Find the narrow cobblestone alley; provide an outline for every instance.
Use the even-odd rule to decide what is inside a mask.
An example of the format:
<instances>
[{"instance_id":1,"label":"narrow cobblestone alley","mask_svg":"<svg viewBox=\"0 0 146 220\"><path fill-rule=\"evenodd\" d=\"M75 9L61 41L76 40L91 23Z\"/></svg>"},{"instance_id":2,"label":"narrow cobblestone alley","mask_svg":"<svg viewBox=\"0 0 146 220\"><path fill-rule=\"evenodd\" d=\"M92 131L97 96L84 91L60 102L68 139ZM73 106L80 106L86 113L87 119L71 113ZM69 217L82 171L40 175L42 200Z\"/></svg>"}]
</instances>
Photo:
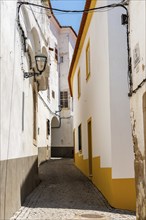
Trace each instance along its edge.
<instances>
[{"instance_id":1,"label":"narrow cobblestone alley","mask_svg":"<svg viewBox=\"0 0 146 220\"><path fill-rule=\"evenodd\" d=\"M72 159L51 159L51 160L41 165L39 169L41 182L39 186L28 196L23 205L15 214L10 220L19 219L31 219L44 220L42 219L51 220L91 219L114 220L122 220L129 219L134 220L136 219L134 214L130 212L121 210L114 209L109 206L107 202L100 193L86 177L75 167Z\"/></svg>"}]
</instances>

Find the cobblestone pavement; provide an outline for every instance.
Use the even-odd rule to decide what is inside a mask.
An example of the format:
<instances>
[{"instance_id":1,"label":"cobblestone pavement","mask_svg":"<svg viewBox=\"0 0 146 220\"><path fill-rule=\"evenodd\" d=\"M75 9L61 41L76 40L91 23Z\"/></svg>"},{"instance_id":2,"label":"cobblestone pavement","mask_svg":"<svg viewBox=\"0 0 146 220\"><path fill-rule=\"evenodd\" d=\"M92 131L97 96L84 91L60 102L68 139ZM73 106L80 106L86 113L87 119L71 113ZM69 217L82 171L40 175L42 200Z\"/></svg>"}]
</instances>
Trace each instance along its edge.
<instances>
[{"instance_id":1,"label":"cobblestone pavement","mask_svg":"<svg viewBox=\"0 0 146 220\"><path fill-rule=\"evenodd\" d=\"M122 210L112 209L97 189L73 164L73 160L69 159L63 159L59 160L57 159L53 159L45 163L40 166L40 177L42 181L38 187L28 196L23 205L15 214L10 220L23 220L27 219L42 220L78 220L76 219L93 220L97 219L106 220L136 220L134 213Z\"/></svg>"}]
</instances>

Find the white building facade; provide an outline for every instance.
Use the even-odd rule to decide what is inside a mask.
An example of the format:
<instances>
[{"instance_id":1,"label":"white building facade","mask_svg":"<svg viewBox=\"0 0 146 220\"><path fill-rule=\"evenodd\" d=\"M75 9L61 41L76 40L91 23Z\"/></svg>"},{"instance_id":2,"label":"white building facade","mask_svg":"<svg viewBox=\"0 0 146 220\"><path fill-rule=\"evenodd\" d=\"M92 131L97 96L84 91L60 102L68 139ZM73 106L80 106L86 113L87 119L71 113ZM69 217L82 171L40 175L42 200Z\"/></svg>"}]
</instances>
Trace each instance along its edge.
<instances>
[{"instance_id":1,"label":"white building facade","mask_svg":"<svg viewBox=\"0 0 146 220\"><path fill-rule=\"evenodd\" d=\"M130 30L130 48L131 54L130 54L132 62L132 90L130 98L131 109L132 131L134 147L135 159L135 176L136 182L137 204L136 208L137 214L137 219L146 219L146 1L131 1L129 3L129 14L130 20L129 18Z\"/></svg>"},{"instance_id":2,"label":"white building facade","mask_svg":"<svg viewBox=\"0 0 146 220\"><path fill-rule=\"evenodd\" d=\"M133 210L135 209L135 197L134 162L130 118L130 104L128 94L128 86L127 79L128 65L126 25L122 25L121 20L121 15L125 13L125 9L121 7L116 7L109 11L89 13L83 15L74 55L70 70L69 78L69 82L73 98L74 114L74 123L75 163L82 172L92 180L92 181L108 200L110 204L114 207ZM86 1L86 9L103 6L112 3L117 3L117 1Z\"/></svg>"},{"instance_id":3,"label":"white building facade","mask_svg":"<svg viewBox=\"0 0 146 220\"><path fill-rule=\"evenodd\" d=\"M72 99L70 95L68 81L68 77L69 69L75 45L76 39L76 35L72 28L68 27L62 27L60 31L59 38L58 46L59 54L59 58L60 58L58 63L59 79L60 101L60 122L58 126L56 126L52 127L52 135L51 152L51 156L56 157L72 158L74 156L73 137L73 124L72 103Z\"/></svg>"},{"instance_id":4,"label":"white building facade","mask_svg":"<svg viewBox=\"0 0 146 220\"><path fill-rule=\"evenodd\" d=\"M62 28L55 20L54 15L51 16L50 10L47 11L39 7L35 7L32 5L18 4L17 1L4 1L0 1L1 13L1 31L0 35L1 39L1 52L0 56L1 62L1 92L0 96L1 108L1 124L0 161L0 219L8 219L20 206L28 194L39 184L38 171L38 165L51 157L51 129L52 121L56 120L58 125L60 115L55 113L60 110L59 71L58 67L59 45L60 35ZM38 72L35 61L35 56L43 53L47 58L47 62L45 70L41 75L36 75L29 78L25 78L29 73L33 74ZM28 2L43 5L41 0L37 0ZM50 7L49 2L45 5ZM68 32L72 32L69 27Z\"/></svg>"}]
</instances>

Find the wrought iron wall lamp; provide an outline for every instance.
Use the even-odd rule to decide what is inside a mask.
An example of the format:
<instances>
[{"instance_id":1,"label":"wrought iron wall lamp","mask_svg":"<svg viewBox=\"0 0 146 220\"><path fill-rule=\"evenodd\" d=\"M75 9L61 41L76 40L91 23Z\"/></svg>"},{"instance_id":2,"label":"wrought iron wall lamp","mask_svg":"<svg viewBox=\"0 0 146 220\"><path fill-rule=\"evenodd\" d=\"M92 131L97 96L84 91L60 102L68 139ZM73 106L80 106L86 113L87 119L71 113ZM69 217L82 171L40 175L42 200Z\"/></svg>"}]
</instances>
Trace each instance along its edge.
<instances>
[{"instance_id":1,"label":"wrought iron wall lamp","mask_svg":"<svg viewBox=\"0 0 146 220\"><path fill-rule=\"evenodd\" d=\"M41 54L40 55L36 55L35 58L36 68L38 72L33 71L35 72L24 72L24 78L28 78L34 76L38 76L42 74L42 72L44 72L46 67L47 61L47 57L45 55Z\"/></svg>"}]
</instances>

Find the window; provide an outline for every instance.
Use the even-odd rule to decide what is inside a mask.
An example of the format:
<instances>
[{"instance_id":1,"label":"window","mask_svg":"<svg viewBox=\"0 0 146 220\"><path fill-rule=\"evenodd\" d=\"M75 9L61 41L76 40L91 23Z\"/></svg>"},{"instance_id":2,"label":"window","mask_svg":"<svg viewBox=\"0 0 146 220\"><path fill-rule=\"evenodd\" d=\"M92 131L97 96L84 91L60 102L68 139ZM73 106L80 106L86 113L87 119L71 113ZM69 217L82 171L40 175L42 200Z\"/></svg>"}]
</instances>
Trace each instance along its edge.
<instances>
[{"instance_id":1,"label":"window","mask_svg":"<svg viewBox=\"0 0 146 220\"><path fill-rule=\"evenodd\" d=\"M89 164L88 162L89 170L89 177L92 177L92 170L93 172L92 167L92 123L91 118L87 121L87 125L88 139L88 154Z\"/></svg>"},{"instance_id":2,"label":"window","mask_svg":"<svg viewBox=\"0 0 146 220\"><path fill-rule=\"evenodd\" d=\"M87 81L90 75L91 70L90 69L90 43L88 42L86 49L86 79Z\"/></svg>"},{"instance_id":3,"label":"window","mask_svg":"<svg viewBox=\"0 0 146 220\"><path fill-rule=\"evenodd\" d=\"M78 83L77 81L78 85L78 100L80 98L81 94L81 87L80 83L81 85L80 74L80 70L79 68L78 75Z\"/></svg>"},{"instance_id":4,"label":"window","mask_svg":"<svg viewBox=\"0 0 146 220\"><path fill-rule=\"evenodd\" d=\"M60 104L62 108L68 108L68 91L64 91L60 92Z\"/></svg>"},{"instance_id":5,"label":"window","mask_svg":"<svg viewBox=\"0 0 146 220\"><path fill-rule=\"evenodd\" d=\"M78 127L78 148L81 153L82 151L82 136L81 123Z\"/></svg>"},{"instance_id":6,"label":"window","mask_svg":"<svg viewBox=\"0 0 146 220\"><path fill-rule=\"evenodd\" d=\"M63 56L61 56L60 59L60 63L63 63Z\"/></svg>"},{"instance_id":7,"label":"window","mask_svg":"<svg viewBox=\"0 0 146 220\"><path fill-rule=\"evenodd\" d=\"M37 91L34 85L33 92L33 142L36 146L37 136Z\"/></svg>"},{"instance_id":8,"label":"window","mask_svg":"<svg viewBox=\"0 0 146 220\"><path fill-rule=\"evenodd\" d=\"M55 47L55 60L58 61L58 53L57 44Z\"/></svg>"},{"instance_id":9,"label":"window","mask_svg":"<svg viewBox=\"0 0 146 220\"><path fill-rule=\"evenodd\" d=\"M46 137L48 140L48 136L50 135L50 121L51 120L47 119L46 126Z\"/></svg>"},{"instance_id":10,"label":"window","mask_svg":"<svg viewBox=\"0 0 146 220\"><path fill-rule=\"evenodd\" d=\"M52 89L52 98L56 99L55 98L55 93Z\"/></svg>"}]
</instances>

